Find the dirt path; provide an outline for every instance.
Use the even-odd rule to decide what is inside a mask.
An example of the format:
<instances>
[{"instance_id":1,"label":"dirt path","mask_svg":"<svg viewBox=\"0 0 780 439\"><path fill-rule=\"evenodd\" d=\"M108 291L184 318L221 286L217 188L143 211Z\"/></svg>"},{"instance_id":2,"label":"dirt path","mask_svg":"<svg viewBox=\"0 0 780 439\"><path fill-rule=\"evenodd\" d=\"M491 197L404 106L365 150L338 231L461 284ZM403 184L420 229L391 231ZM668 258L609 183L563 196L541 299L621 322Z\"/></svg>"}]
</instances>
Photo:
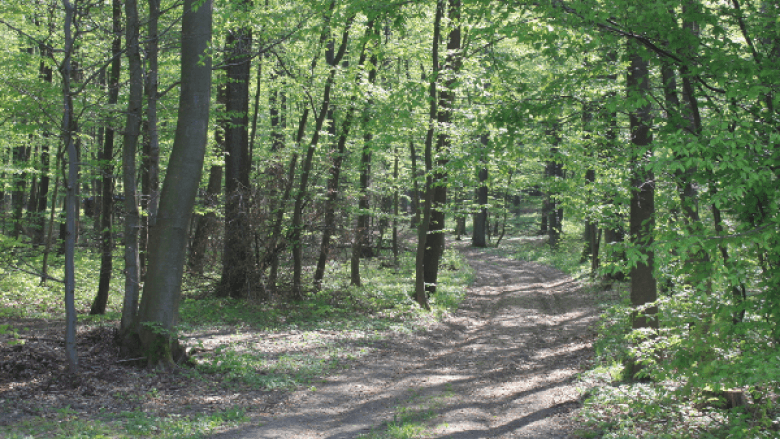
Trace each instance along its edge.
<instances>
[{"instance_id":1,"label":"dirt path","mask_svg":"<svg viewBox=\"0 0 780 439\"><path fill-rule=\"evenodd\" d=\"M596 310L572 280L557 270L537 264L514 261L465 247L462 252L476 272L476 279L460 309L450 318L425 333L388 339L376 352L363 358L342 374L332 376L314 389L296 391L282 404L275 406L260 426L247 427L213 436L220 439L286 438L297 439L346 439L386 431L389 425L423 425L422 437L463 439L476 438L567 438L573 429L570 414L579 407L576 378L581 362L589 356L591 336L587 328L596 318Z\"/></svg>"}]
</instances>

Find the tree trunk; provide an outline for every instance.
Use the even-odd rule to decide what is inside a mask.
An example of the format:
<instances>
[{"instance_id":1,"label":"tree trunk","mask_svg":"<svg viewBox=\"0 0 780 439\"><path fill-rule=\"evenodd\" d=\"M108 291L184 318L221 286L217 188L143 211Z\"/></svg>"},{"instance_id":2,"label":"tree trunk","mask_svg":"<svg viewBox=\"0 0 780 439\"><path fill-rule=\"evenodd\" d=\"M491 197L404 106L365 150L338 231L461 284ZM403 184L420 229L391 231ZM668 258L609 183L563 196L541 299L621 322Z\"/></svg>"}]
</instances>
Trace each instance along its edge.
<instances>
[{"instance_id":1,"label":"tree trunk","mask_svg":"<svg viewBox=\"0 0 780 439\"><path fill-rule=\"evenodd\" d=\"M142 279L145 275L146 269L149 228L154 226L156 219L159 200L159 166L160 156L157 109L158 93L159 46L158 25L160 13L160 0L148 0L149 8L148 34L145 47L148 64L146 75L145 91L147 102L145 129L145 137L143 147L142 172L142 208L145 213L142 223L139 257Z\"/></svg>"},{"instance_id":2,"label":"tree trunk","mask_svg":"<svg viewBox=\"0 0 780 439\"><path fill-rule=\"evenodd\" d=\"M29 159L29 147L25 145L19 145L13 149L13 157L14 167L23 171L15 178L14 189L12 196L13 218L14 228L12 236L17 239L25 232L23 217L26 194L27 178L27 172L23 170L27 167Z\"/></svg>"},{"instance_id":3,"label":"tree trunk","mask_svg":"<svg viewBox=\"0 0 780 439\"><path fill-rule=\"evenodd\" d=\"M251 70L251 61L252 39L251 30L247 28L240 28L229 31L226 42L226 94L227 100L225 110L229 119L225 127L225 228L222 277L217 291L217 296L238 298L251 296L256 286L253 280L254 269L250 236L252 236L247 215L251 195L249 179L250 163L248 133L249 85ZM244 0L240 7L245 7L248 3Z\"/></svg>"},{"instance_id":4,"label":"tree trunk","mask_svg":"<svg viewBox=\"0 0 780 439\"><path fill-rule=\"evenodd\" d=\"M222 166L213 165L210 170L208 184L205 196L203 202L207 212L198 218L190 249L188 268L193 272L199 274L203 274L205 259L208 249L209 238L217 231L218 222L216 212L213 211L219 206L219 195L222 189Z\"/></svg>"},{"instance_id":5,"label":"tree trunk","mask_svg":"<svg viewBox=\"0 0 780 439\"><path fill-rule=\"evenodd\" d=\"M65 11L64 31L65 41L65 56L60 67L62 79L63 103L64 109L62 123L63 142L65 146L68 159L68 170L65 185L67 189L66 207L65 260L65 297L66 321L65 350L68 368L68 372L72 375L78 374L78 357L76 349L76 336L75 283L75 264L76 212L78 208L77 197L78 175L78 161L75 140L75 134L76 124L74 119L73 102L71 91L71 56L75 48L75 39L72 33L72 26L75 19L76 7L68 0L61 0Z\"/></svg>"},{"instance_id":6,"label":"tree trunk","mask_svg":"<svg viewBox=\"0 0 780 439\"><path fill-rule=\"evenodd\" d=\"M393 263L394 267L398 269L399 263L399 243L398 230L399 208L399 187L398 183L399 175L399 158L397 149L394 154L393 179L394 184L393 201L393 211L392 234L392 241Z\"/></svg>"},{"instance_id":7,"label":"tree trunk","mask_svg":"<svg viewBox=\"0 0 780 439\"><path fill-rule=\"evenodd\" d=\"M370 216L369 212L370 204L369 192L371 169L371 153L373 134L365 131L364 135L360 166L360 188L359 211L351 258L350 285L361 286L360 265L360 259L370 251L367 241L369 229L369 220ZM370 62L371 67L368 78L369 84L373 85L376 80L378 59L376 55L372 54ZM366 116L363 121L364 127L368 125L369 111L374 101L369 97L365 111Z\"/></svg>"},{"instance_id":8,"label":"tree trunk","mask_svg":"<svg viewBox=\"0 0 780 439\"><path fill-rule=\"evenodd\" d=\"M633 147L634 174L632 178L632 186L630 210L630 231L633 245L637 246L643 259L635 262L631 269L631 302L635 310L632 319L632 328L658 328L657 306L647 306L657 300L657 291L656 280L653 275L654 265L653 239L655 215L654 196L655 181L652 172L645 170L646 161L652 154L652 135L650 129L652 122L651 108L649 102L650 81L648 63L639 52L636 43L629 42L630 62L627 85L629 95L641 97L645 102L629 114ZM632 360L629 370L633 377L642 367Z\"/></svg>"},{"instance_id":9,"label":"tree trunk","mask_svg":"<svg viewBox=\"0 0 780 439\"><path fill-rule=\"evenodd\" d=\"M453 25L448 35L447 48L444 69L444 84L438 96L439 101L437 121L439 126L446 127L437 134L436 151L438 155L450 149L451 143L451 135L445 129L451 124L455 100L455 92L456 76L460 70L461 64L461 31L460 18L461 0L448 0L448 19ZM438 279L439 263L445 247L445 209L447 201L447 181L446 160L439 159L433 174L432 205L427 242L425 249L425 261L424 272L427 294L435 294Z\"/></svg>"},{"instance_id":10,"label":"tree trunk","mask_svg":"<svg viewBox=\"0 0 780 439\"><path fill-rule=\"evenodd\" d=\"M487 185L488 175L488 171L487 167L483 167L478 173L479 186L476 190L476 202L479 206L479 211L473 216L472 246L482 248L487 247L486 233L487 231L487 219L488 189Z\"/></svg>"},{"instance_id":11,"label":"tree trunk","mask_svg":"<svg viewBox=\"0 0 780 439\"><path fill-rule=\"evenodd\" d=\"M137 330L141 344L141 350L150 365L171 366L176 358L183 353L179 348L175 328L177 322L187 238L187 232L202 172L209 125L209 112L211 77L211 58L202 56L208 51L212 26L212 1L185 0L181 36L181 90L176 131L168 167L162 189L156 225L151 230L147 279L139 310Z\"/></svg>"},{"instance_id":12,"label":"tree trunk","mask_svg":"<svg viewBox=\"0 0 780 439\"><path fill-rule=\"evenodd\" d=\"M140 218L136 179L136 154L141 125L142 115L143 85L143 74L141 62L139 37L140 31L140 21L138 15L137 0L126 0L124 4L126 17L126 36L129 78L129 88L128 105L123 143L123 174L125 213L125 250L124 254L125 266L125 288L120 332L127 333L134 325L140 288L140 275L139 242Z\"/></svg>"},{"instance_id":13,"label":"tree trunk","mask_svg":"<svg viewBox=\"0 0 780 439\"><path fill-rule=\"evenodd\" d=\"M113 211L114 181L113 177L114 169L113 161L114 135L114 130L110 126L105 131L101 165L102 180L101 189L100 237L101 261L98 290L90 311L92 315L105 313L109 295L109 291L113 268ZM114 105L118 102L121 61L121 33L122 29L121 14L122 7L120 0L112 0L113 27L114 37L112 44L113 59L108 80L109 86L109 105Z\"/></svg>"},{"instance_id":14,"label":"tree trunk","mask_svg":"<svg viewBox=\"0 0 780 439\"><path fill-rule=\"evenodd\" d=\"M424 149L425 175L424 198L421 216L421 220L418 224L418 244L416 254L415 300L425 309L430 309L428 297L429 293L426 287L426 265L429 261L426 257L426 250L429 243L429 230L433 200L433 141L439 104L437 84L439 73L439 46L441 39L441 23L444 10L444 0L438 0L436 10L433 27L432 56L432 71L429 88L429 99L430 103L428 127L425 140Z\"/></svg>"},{"instance_id":15,"label":"tree trunk","mask_svg":"<svg viewBox=\"0 0 780 439\"><path fill-rule=\"evenodd\" d=\"M50 180L49 173L50 159L49 146L50 134L48 131L43 133L43 142L41 146L41 174L39 188L37 192L37 198L35 206L35 214L33 220L33 228L34 230L33 243L37 245L45 244L45 218L48 200ZM53 70L42 59L39 69L39 73L42 80L50 86L53 82ZM51 58L53 54L51 48L44 44L40 44L39 48L42 58Z\"/></svg>"},{"instance_id":16,"label":"tree trunk","mask_svg":"<svg viewBox=\"0 0 780 439\"><path fill-rule=\"evenodd\" d=\"M559 188L558 190L559 180L563 178L563 168L558 156L559 151L558 147L561 141L559 133L559 122L555 119L546 133L550 138L550 158L545 167L545 174L548 180L548 185L553 188L548 190L547 223L548 244L553 251L558 249L562 231L562 208L558 196Z\"/></svg>"}]
</instances>

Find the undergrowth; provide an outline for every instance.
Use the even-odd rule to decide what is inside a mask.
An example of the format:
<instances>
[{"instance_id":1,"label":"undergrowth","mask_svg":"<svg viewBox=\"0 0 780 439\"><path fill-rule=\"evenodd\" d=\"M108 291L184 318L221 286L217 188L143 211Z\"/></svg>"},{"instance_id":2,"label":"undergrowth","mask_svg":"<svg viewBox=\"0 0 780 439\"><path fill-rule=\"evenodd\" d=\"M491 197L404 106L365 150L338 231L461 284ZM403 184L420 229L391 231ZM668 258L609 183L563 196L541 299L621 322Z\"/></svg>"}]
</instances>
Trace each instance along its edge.
<instances>
[{"instance_id":1,"label":"undergrowth","mask_svg":"<svg viewBox=\"0 0 780 439\"><path fill-rule=\"evenodd\" d=\"M583 387L589 389L584 396L584 408L576 415L581 427L575 435L580 438L629 439L639 438L666 439L690 438L715 439L780 438L780 410L777 403L780 384L780 361L772 333L773 323L748 312L740 323L734 323L734 307L722 295L690 290L683 278L670 278L670 270L660 262L656 278L669 280L659 291L659 330L651 334L631 330L629 284L603 278L604 272L626 271L620 261L605 261L602 273L594 280L590 280L589 265L581 261L583 245L581 229L566 223L558 251L550 249L545 236L537 236L532 222L526 220L527 236L503 240L500 248L488 250L513 258L552 266L584 282L584 291L594 297L603 314L596 326L595 357L590 369L581 375ZM638 359L644 365L642 376L628 377L625 366L629 358ZM725 397L740 394L744 405L731 407ZM715 291L728 291L727 286L713 282L709 287ZM749 304L761 296L748 296L749 309L761 308Z\"/></svg>"}]
</instances>

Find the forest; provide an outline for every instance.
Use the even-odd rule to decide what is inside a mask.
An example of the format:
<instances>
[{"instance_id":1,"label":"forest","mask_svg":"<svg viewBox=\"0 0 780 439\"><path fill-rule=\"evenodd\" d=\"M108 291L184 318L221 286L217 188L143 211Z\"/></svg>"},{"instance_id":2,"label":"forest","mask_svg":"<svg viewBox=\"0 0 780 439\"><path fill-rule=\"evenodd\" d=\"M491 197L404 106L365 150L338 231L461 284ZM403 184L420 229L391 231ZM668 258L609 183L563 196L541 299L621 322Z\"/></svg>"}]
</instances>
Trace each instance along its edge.
<instances>
[{"instance_id":1,"label":"forest","mask_svg":"<svg viewBox=\"0 0 780 439\"><path fill-rule=\"evenodd\" d=\"M579 437L775 437L780 427L777 399L780 376L780 98L780 2L776 0L287 0L3 0L0 10L0 282L0 370L9 374L11 354L30 347L29 326L56 321L55 345L62 358L60 380L74 380L97 367L82 364L93 348L82 342L89 327L109 330L121 365L172 374L190 370L228 375L225 350L193 345L193 326L207 318L266 330L305 311L307 322L364 316L438 320L458 307L471 275L459 247L553 266L574 278L599 308L588 375L605 381L583 395ZM0 412L13 399L7 379L0 379ZM31 434L11 421L8 438ZM214 355L205 363L195 357L200 348ZM237 421L227 414L215 423ZM280 388L301 386L293 379Z\"/></svg>"}]
</instances>

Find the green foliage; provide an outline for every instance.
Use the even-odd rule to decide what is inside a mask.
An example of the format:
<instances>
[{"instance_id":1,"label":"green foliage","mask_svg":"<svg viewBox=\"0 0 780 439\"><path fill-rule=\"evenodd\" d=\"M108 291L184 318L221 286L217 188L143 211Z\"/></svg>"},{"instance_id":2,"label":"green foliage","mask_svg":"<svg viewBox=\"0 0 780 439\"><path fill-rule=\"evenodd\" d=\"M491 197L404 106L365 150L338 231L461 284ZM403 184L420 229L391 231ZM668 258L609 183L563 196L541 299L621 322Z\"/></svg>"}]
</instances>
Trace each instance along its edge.
<instances>
[{"instance_id":1,"label":"green foliage","mask_svg":"<svg viewBox=\"0 0 780 439\"><path fill-rule=\"evenodd\" d=\"M583 377L583 381L593 386L580 417L586 427L579 432L580 437L622 438L627 437L658 438L699 437L708 438L748 438L775 437L771 427L780 410L771 396L777 394L778 358L769 338L770 327L759 319L749 318L739 325L732 323L730 311L718 313L719 302L715 296L698 294L690 290L678 291L659 300L661 323L659 330L648 337L640 331L631 331L630 316L633 310L628 301L626 288L614 283L611 287L623 293L601 295L604 311L597 327L596 356L594 365ZM624 366L629 358L640 358L644 376L651 379L647 382L636 382L626 375ZM738 390L745 393L748 410L743 407L727 409L721 391ZM603 289L603 285L593 285L594 294Z\"/></svg>"}]
</instances>

